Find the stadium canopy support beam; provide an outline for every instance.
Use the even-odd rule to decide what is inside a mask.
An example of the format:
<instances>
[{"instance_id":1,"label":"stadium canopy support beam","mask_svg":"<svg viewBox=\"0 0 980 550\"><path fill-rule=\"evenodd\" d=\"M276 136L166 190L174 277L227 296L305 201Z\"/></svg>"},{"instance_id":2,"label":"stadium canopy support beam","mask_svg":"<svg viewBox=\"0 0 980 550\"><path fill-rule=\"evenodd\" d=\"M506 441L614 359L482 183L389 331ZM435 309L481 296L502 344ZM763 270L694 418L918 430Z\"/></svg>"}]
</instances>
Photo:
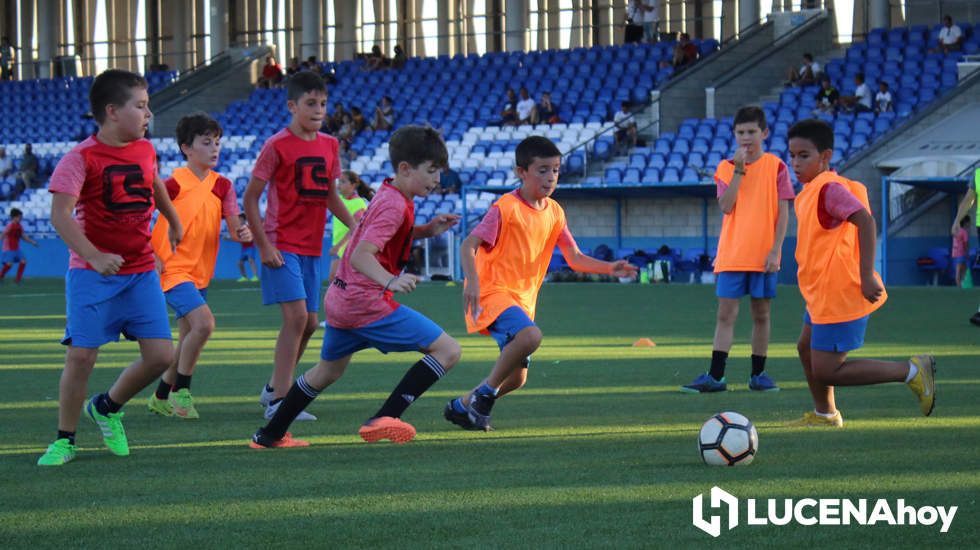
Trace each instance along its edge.
<instances>
[{"instance_id":1,"label":"stadium canopy support beam","mask_svg":"<svg viewBox=\"0 0 980 550\"><path fill-rule=\"evenodd\" d=\"M230 41L230 24L228 12L228 0L211 0L210 5L210 13L206 15L210 18L210 29L211 53L212 57L220 54L228 49Z\"/></svg>"},{"instance_id":2,"label":"stadium canopy support beam","mask_svg":"<svg viewBox=\"0 0 980 550\"><path fill-rule=\"evenodd\" d=\"M527 0L505 0L505 47L506 51L525 51L527 46L525 41L528 15Z\"/></svg>"},{"instance_id":3,"label":"stadium canopy support beam","mask_svg":"<svg viewBox=\"0 0 980 550\"><path fill-rule=\"evenodd\" d=\"M321 56L320 45L323 41L322 22L323 18L322 7L322 1L316 1L306 0L302 2L302 12L301 55L302 59L306 59L310 56L316 56L319 60Z\"/></svg>"},{"instance_id":4,"label":"stadium canopy support beam","mask_svg":"<svg viewBox=\"0 0 980 550\"><path fill-rule=\"evenodd\" d=\"M760 18L760 0L746 0L738 2L738 17L739 33L745 32L749 28L759 22Z\"/></svg>"},{"instance_id":5,"label":"stadium canopy support beam","mask_svg":"<svg viewBox=\"0 0 980 550\"><path fill-rule=\"evenodd\" d=\"M37 30L38 34L38 78L52 78L52 64L57 46L56 33L61 24L58 3L54 0L38 0L36 8L38 20Z\"/></svg>"},{"instance_id":6,"label":"stadium canopy support beam","mask_svg":"<svg viewBox=\"0 0 980 550\"><path fill-rule=\"evenodd\" d=\"M869 28L886 28L891 27L891 8L889 4L889 0L871 0L869 14Z\"/></svg>"}]
</instances>

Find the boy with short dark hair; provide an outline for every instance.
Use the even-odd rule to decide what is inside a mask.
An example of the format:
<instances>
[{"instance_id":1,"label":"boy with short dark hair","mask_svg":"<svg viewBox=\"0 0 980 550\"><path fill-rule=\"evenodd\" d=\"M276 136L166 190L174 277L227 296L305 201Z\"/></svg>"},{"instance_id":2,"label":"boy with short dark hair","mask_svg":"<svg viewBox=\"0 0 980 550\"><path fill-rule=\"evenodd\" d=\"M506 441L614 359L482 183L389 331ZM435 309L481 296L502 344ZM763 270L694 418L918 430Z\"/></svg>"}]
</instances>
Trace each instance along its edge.
<instances>
[{"instance_id":1,"label":"boy with short dark hair","mask_svg":"<svg viewBox=\"0 0 980 550\"><path fill-rule=\"evenodd\" d=\"M724 214L714 269L716 274L718 306L710 369L680 390L686 393L708 393L728 390L725 374L727 360L734 338L734 328L741 298L749 294L753 323L751 346L752 369L748 386L752 391L778 391L778 387L765 370L769 342L771 301L775 296L782 247L787 228L790 202L794 194L787 167L778 157L764 151L764 141L769 134L764 111L755 105L739 108L734 119L736 150L733 160L723 160L716 169L715 178L719 207Z\"/></svg>"},{"instance_id":2,"label":"boy with short dark hair","mask_svg":"<svg viewBox=\"0 0 980 550\"><path fill-rule=\"evenodd\" d=\"M38 247L37 242L24 233L21 223L23 213L17 208L13 208L9 211L11 219L0 235L0 242L2 242L2 254L0 254L0 262L2 266L0 270L0 283L2 283L5 276L14 264L18 264L15 283L19 284L22 280L26 265L26 259L20 249L20 241L22 240Z\"/></svg>"},{"instance_id":3,"label":"boy with short dark hair","mask_svg":"<svg viewBox=\"0 0 980 550\"><path fill-rule=\"evenodd\" d=\"M444 418L465 429L491 431L491 410L496 400L526 384L530 357L540 346L543 334L534 321L537 297L554 250L558 246L569 265L574 271L628 277L636 275L636 268L624 260L606 262L587 256L580 251L568 228L563 208L550 197L557 187L562 155L553 142L543 136L531 136L521 141L516 150L516 173L522 182L521 187L497 200L480 223L463 242L460 251L462 268L465 275L464 314L468 332L488 334L496 340L501 352L489 376L472 391L449 402L445 407Z\"/></svg>"},{"instance_id":4,"label":"boy with short dark hair","mask_svg":"<svg viewBox=\"0 0 980 550\"><path fill-rule=\"evenodd\" d=\"M177 168L165 182L168 194L184 225L185 235L180 247L172 252L165 239L169 225L165 219L157 221L151 236L166 301L175 313L179 328L179 337L173 362L163 375L154 394L148 400L148 410L160 415L191 419L199 418L190 390L192 377L199 357L214 329L215 319L207 303L207 289L213 276L220 243L221 220L225 220L230 233L239 241L251 241L250 230L240 222L236 193L232 182L213 170L218 161L222 131L220 124L205 113L199 112L180 118L176 130L177 143L186 161L186 166Z\"/></svg>"},{"instance_id":5,"label":"boy with short dark hair","mask_svg":"<svg viewBox=\"0 0 980 550\"><path fill-rule=\"evenodd\" d=\"M395 351L421 351L426 355L411 367L379 410L358 430L362 439L369 442L388 439L396 443L406 443L415 437L415 428L400 419L405 410L457 363L461 354L459 344L436 324L421 314L392 300L395 292L409 293L415 289L418 277L404 272L413 240L439 235L457 223L459 216L441 213L426 225L414 226L414 197L426 196L438 187L440 172L447 164L447 149L435 129L409 125L402 127L392 135L389 148L390 159L396 173L394 178L386 180L369 204L359 224L353 231L338 271L325 297L326 325L319 363L297 379L267 425L253 435L250 447L255 448L308 446L308 442L295 439L287 432L288 427L319 393L342 376L354 353L372 347L384 353Z\"/></svg>"},{"instance_id":6,"label":"boy with short dark hair","mask_svg":"<svg viewBox=\"0 0 980 550\"><path fill-rule=\"evenodd\" d=\"M326 113L327 90L321 78L309 71L298 73L289 79L287 86L287 106L292 116L289 126L268 139L261 151L244 196L244 208L262 263L261 287L264 306L279 303L282 313L282 325L276 342L273 374L258 398L266 409L265 416L270 419L293 381L293 372L318 324L319 295L321 282L320 267L327 208L345 225L352 228L355 222L338 194L335 183L341 174L338 143L335 138L319 132ZM259 200L268 185L268 205L264 221L259 210ZM301 419L314 420L312 415L305 413Z\"/></svg>"},{"instance_id":7,"label":"boy with short dark hair","mask_svg":"<svg viewBox=\"0 0 980 550\"><path fill-rule=\"evenodd\" d=\"M90 91L91 108L99 127L98 132L76 146L58 163L48 186L53 195L50 221L71 251L66 283L67 316L64 343L68 348L60 383L58 436L37 463L44 466L58 466L76 458L75 433L86 392L87 383L102 345L117 340L120 333L139 342L141 357L125 369L108 391L94 396L85 403L84 411L99 427L109 451L121 457L130 453L122 421L121 407L162 373L170 364L173 352L166 305L155 266L149 226L154 206L170 224L167 237L173 250L184 235L181 221L158 174L154 146L144 138L151 116L146 79L131 72L112 69L97 76Z\"/></svg>"},{"instance_id":8,"label":"boy with short dark hair","mask_svg":"<svg viewBox=\"0 0 980 550\"><path fill-rule=\"evenodd\" d=\"M792 425L808 427L843 427L842 415L836 407L834 387L905 382L917 397L922 412L926 417L932 413L935 395L935 360L930 355L918 355L905 362L847 358L848 352L862 347L869 316L888 299L881 279L873 269L876 231L866 187L859 182L847 179L829 169L834 143L833 129L823 121L810 119L798 122L787 132L792 169L804 187L794 202L798 223L796 258L799 266L798 283L806 305L798 351L815 407Z\"/></svg>"}]
</instances>

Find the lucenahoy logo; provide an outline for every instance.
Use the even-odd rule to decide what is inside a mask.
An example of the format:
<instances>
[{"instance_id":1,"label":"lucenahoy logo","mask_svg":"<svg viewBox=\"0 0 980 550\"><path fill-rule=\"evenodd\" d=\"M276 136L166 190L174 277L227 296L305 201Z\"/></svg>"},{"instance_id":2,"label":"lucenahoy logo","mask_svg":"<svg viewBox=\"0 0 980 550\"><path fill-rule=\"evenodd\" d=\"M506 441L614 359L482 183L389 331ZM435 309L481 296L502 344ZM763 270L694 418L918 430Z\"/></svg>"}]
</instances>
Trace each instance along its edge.
<instances>
[{"instance_id":1,"label":"lucenahoy logo","mask_svg":"<svg viewBox=\"0 0 980 550\"><path fill-rule=\"evenodd\" d=\"M854 525L870 526L879 525L899 526L912 525L930 525L940 524L940 533L947 533L959 506L927 506L917 507L906 504L904 499L898 499L893 502L886 499L871 500L867 499L852 500L848 499L826 498L818 499L804 498L799 500L789 499L768 499L764 501L753 499L745 499L745 524L750 526L769 525L786 525L792 522L805 526L818 525L827 526ZM723 504L727 509L727 530L737 527L740 520L740 502L737 497L716 486L710 489L710 508L720 508ZM724 516L713 515L706 519L704 513L704 495L700 494L693 498L692 519L694 526L716 538L721 534Z\"/></svg>"}]
</instances>

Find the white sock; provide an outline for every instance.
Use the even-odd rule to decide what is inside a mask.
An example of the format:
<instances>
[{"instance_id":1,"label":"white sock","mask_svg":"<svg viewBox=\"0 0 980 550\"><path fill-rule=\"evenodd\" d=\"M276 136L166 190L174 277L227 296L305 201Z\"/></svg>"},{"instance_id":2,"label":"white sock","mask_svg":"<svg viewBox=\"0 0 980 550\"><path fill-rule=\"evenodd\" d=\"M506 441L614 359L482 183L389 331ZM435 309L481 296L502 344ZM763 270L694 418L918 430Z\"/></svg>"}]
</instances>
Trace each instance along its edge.
<instances>
[{"instance_id":1,"label":"white sock","mask_svg":"<svg viewBox=\"0 0 980 550\"><path fill-rule=\"evenodd\" d=\"M918 372L918 367L910 359L909 364L909 371L905 381L906 385L914 379Z\"/></svg>"},{"instance_id":2,"label":"white sock","mask_svg":"<svg viewBox=\"0 0 980 550\"><path fill-rule=\"evenodd\" d=\"M823 413L816 410L814 410L814 413L818 416L825 418L832 418L838 414L836 412L832 413Z\"/></svg>"}]
</instances>

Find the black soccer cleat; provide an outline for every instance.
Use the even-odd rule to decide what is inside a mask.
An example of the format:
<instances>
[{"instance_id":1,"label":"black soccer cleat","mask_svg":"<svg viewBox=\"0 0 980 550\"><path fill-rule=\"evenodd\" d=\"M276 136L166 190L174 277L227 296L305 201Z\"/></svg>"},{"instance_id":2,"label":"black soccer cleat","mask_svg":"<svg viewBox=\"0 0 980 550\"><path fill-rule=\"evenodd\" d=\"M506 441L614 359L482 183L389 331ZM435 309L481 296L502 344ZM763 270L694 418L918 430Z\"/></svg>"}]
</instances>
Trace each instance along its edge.
<instances>
[{"instance_id":1,"label":"black soccer cleat","mask_svg":"<svg viewBox=\"0 0 980 550\"><path fill-rule=\"evenodd\" d=\"M444 418L454 424L466 430L478 430L477 426L471 421L467 412L457 412L453 406L453 400L450 400L447 404L444 410Z\"/></svg>"},{"instance_id":2,"label":"black soccer cleat","mask_svg":"<svg viewBox=\"0 0 980 550\"><path fill-rule=\"evenodd\" d=\"M495 397L491 395L486 395L474 393L468 408L468 417L476 429L486 431L494 431L490 423L491 417L491 411L495 401Z\"/></svg>"}]
</instances>

